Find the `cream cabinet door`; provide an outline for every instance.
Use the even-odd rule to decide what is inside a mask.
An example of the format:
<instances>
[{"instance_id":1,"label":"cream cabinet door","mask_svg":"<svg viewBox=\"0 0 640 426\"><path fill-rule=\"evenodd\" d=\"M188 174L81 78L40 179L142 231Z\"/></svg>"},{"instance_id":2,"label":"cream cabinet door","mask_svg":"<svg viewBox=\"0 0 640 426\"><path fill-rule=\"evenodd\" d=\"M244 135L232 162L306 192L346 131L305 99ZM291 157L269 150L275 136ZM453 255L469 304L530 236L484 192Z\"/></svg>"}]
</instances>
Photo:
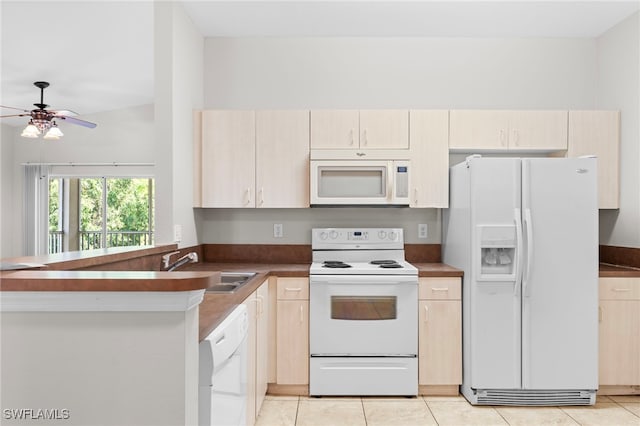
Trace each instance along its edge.
<instances>
[{"instance_id":1,"label":"cream cabinet door","mask_svg":"<svg viewBox=\"0 0 640 426\"><path fill-rule=\"evenodd\" d=\"M598 191L599 209L612 209L619 208L620 180L619 172L620 152L620 111L569 111L568 147L567 156L573 158L588 155L595 155L598 159Z\"/></svg>"},{"instance_id":2,"label":"cream cabinet door","mask_svg":"<svg viewBox=\"0 0 640 426\"><path fill-rule=\"evenodd\" d=\"M410 207L448 208L449 181L449 145L448 141L449 115L448 110L411 110L409 114L410 120L410 130L409 134L411 169Z\"/></svg>"},{"instance_id":3,"label":"cream cabinet door","mask_svg":"<svg viewBox=\"0 0 640 426\"><path fill-rule=\"evenodd\" d=\"M202 112L202 149L201 154L202 196L201 203L202 207L217 207L226 208L255 207L255 116L253 111L236 111L208 110Z\"/></svg>"},{"instance_id":4,"label":"cream cabinet door","mask_svg":"<svg viewBox=\"0 0 640 426\"><path fill-rule=\"evenodd\" d=\"M280 111L256 111L256 208L302 208L309 207L309 110L296 110Z\"/></svg>"},{"instance_id":5,"label":"cream cabinet door","mask_svg":"<svg viewBox=\"0 0 640 426\"><path fill-rule=\"evenodd\" d=\"M419 305L419 385L445 385L458 384L462 382L461 304L459 300L420 300Z\"/></svg>"},{"instance_id":6,"label":"cream cabinet door","mask_svg":"<svg viewBox=\"0 0 640 426\"><path fill-rule=\"evenodd\" d=\"M509 118L509 111L491 110L450 110L450 117L449 142L449 149L466 150L504 150L508 149Z\"/></svg>"},{"instance_id":7,"label":"cream cabinet door","mask_svg":"<svg viewBox=\"0 0 640 426\"><path fill-rule=\"evenodd\" d=\"M509 128L508 141L509 150L558 151L567 149L567 111L510 111L508 115Z\"/></svg>"},{"instance_id":8,"label":"cream cabinet door","mask_svg":"<svg viewBox=\"0 0 640 426\"><path fill-rule=\"evenodd\" d=\"M567 111L531 111L485 110L451 110L450 115L450 138L449 145L451 149L465 151L484 150L545 151L567 150Z\"/></svg>"},{"instance_id":9,"label":"cream cabinet door","mask_svg":"<svg viewBox=\"0 0 640 426\"><path fill-rule=\"evenodd\" d=\"M407 110L360 110L360 149L409 149L409 114Z\"/></svg>"},{"instance_id":10,"label":"cream cabinet door","mask_svg":"<svg viewBox=\"0 0 640 426\"><path fill-rule=\"evenodd\" d=\"M310 115L311 117L311 138L310 143L311 149L357 149L359 146L359 110L312 110Z\"/></svg>"},{"instance_id":11,"label":"cream cabinet door","mask_svg":"<svg viewBox=\"0 0 640 426\"><path fill-rule=\"evenodd\" d=\"M269 291L268 280L266 280L256 291L256 373L256 395L255 408L256 416L259 413L267 391L269 360L268 340L269 338L269 319L270 315L269 308Z\"/></svg>"},{"instance_id":12,"label":"cream cabinet door","mask_svg":"<svg viewBox=\"0 0 640 426\"><path fill-rule=\"evenodd\" d=\"M599 384L619 386L629 385L636 386L640 385L640 300L600 300L599 346Z\"/></svg>"},{"instance_id":13,"label":"cream cabinet door","mask_svg":"<svg viewBox=\"0 0 640 426\"><path fill-rule=\"evenodd\" d=\"M418 341L419 385L424 386L438 387L456 385L462 383L462 330L461 293L461 279L457 277L424 277L419 279L419 337Z\"/></svg>"},{"instance_id":14,"label":"cream cabinet door","mask_svg":"<svg viewBox=\"0 0 640 426\"><path fill-rule=\"evenodd\" d=\"M278 300L277 305L277 357L276 378L277 384L288 385L308 385L309 379L309 300Z\"/></svg>"}]
</instances>

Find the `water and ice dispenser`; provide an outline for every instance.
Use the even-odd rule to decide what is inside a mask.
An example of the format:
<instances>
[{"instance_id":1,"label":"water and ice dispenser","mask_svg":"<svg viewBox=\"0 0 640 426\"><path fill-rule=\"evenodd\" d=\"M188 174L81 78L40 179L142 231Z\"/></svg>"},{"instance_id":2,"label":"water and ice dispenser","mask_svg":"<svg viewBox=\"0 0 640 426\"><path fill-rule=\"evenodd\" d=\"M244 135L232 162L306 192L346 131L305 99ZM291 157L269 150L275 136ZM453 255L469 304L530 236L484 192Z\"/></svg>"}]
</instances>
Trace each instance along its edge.
<instances>
[{"instance_id":1,"label":"water and ice dispenser","mask_svg":"<svg viewBox=\"0 0 640 426\"><path fill-rule=\"evenodd\" d=\"M516 262L516 246L517 244L516 229L514 225L479 225L478 230L479 256L478 260L480 264L478 280L505 281L510 281L515 280Z\"/></svg>"}]
</instances>

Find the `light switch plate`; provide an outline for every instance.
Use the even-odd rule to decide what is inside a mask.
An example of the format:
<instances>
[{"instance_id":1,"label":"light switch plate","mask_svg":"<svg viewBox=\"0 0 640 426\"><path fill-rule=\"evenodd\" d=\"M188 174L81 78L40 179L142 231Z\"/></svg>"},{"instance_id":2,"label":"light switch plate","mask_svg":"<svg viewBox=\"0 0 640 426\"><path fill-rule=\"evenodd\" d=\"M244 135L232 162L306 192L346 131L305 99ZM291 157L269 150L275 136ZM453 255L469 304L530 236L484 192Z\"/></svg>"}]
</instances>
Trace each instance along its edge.
<instances>
[{"instance_id":1,"label":"light switch plate","mask_svg":"<svg viewBox=\"0 0 640 426\"><path fill-rule=\"evenodd\" d=\"M178 224L175 224L174 227L174 242L180 242L182 239L182 226Z\"/></svg>"},{"instance_id":2,"label":"light switch plate","mask_svg":"<svg viewBox=\"0 0 640 426\"><path fill-rule=\"evenodd\" d=\"M274 238L282 238L283 236L283 224L279 224L277 223L273 225L273 234Z\"/></svg>"}]
</instances>

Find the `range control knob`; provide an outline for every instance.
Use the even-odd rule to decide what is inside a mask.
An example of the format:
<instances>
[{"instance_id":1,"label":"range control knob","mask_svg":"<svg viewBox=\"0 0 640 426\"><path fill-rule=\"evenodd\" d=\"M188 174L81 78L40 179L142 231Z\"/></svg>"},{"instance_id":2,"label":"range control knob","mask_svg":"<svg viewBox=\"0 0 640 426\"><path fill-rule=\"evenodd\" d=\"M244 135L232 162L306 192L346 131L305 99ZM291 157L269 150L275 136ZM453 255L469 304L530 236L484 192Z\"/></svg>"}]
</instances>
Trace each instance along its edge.
<instances>
[{"instance_id":1,"label":"range control knob","mask_svg":"<svg viewBox=\"0 0 640 426\"><path fill-rule=\"evenodd\" d=\"M320 239L322 240L326 240L328 236L328 233L325 231L321 231L319 235Z\"/></svg>"},{"instance_id":2,"label":"range control knob","mask_svg":"<svg viewBox=\"0 0 640 426\"><path fill-rule=\"evenodd\" d=\"M394 241L397 239L398 235L395 231L390 231L388 235L389 240Z\"/></svg>"},{"instance_id":3,"label":"range control knob","mask_svg":"<svg viewBox=\"0 0 640 426\"><path fill-rule=\"evenodd\" d=\"M330 232L330 235L331 239L336 239L338 236L338 232L334 230Z\"/></svg>"},{"instance_id":4,"label":"range control knob","mask_svg":"<svg viewBox=\"0 0 640 426\"><path fill-rule=\"evenodd\" d=\"M379 230L378 236L380 240L381 238L381 240L386 238L387 236L387 235L386 231L381 230L380 232Z\"/></svg>"}]
</instances>

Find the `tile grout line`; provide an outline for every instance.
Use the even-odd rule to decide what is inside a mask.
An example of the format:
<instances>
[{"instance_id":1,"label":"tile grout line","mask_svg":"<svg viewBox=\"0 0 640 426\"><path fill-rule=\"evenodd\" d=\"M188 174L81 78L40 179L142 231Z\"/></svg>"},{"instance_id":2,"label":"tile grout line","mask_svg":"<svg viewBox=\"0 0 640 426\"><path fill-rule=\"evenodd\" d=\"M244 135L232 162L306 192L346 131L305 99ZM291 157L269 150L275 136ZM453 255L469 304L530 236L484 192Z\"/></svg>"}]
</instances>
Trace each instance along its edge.
<instances>
[{"instance_id":1,"label":"tile grout line","mask_svg":"<svg viewBox=\"0 0 640 426\"><path fill-rule=\"evenodd\" d=\"M294 426L297 426L298 418L299 409L300 405L300 396L297 397L296 412L294 420Z\"/></svg>"},{"instance_id":2,"label":"tile grout line","mask_svg":"<svg viewBox=\"0 0 640 426\"><path fill-rule=\"evenodd\" d=\"M431 408L426 400L424 394L422 397L423 401L425 404L429 412L436 423L436 425L440 426L439 425L439 423L436 418L436 417L432 411Z\"/></svg>"},{"instance_id":3,"label":"tile grout line","mask_svg":"<svg viewBox=\"0 0 640 426\"><path fill-rule=\"evenodd\" d=\"M610 400L619 406L623 409L627 411L633 415L637 417L640 417L637 414L630 410L619 402L614 400L611 398L609 398Z\"/></svg>"},{"instance_id":4,"label":"tile grout line","mask_svg":"<svg viewBox=\"0 0 640 426\"><path fill-rule=\"evenodd\" d=\"M512 425L509 422L500 411L501 410L498 410L497 406L491 406L494 410L504 421L507 425Z\"/></svg>"},{"instance_id":5,"label":"tile grout line","mask_svg":"<svg viewBox=\"0 0 640 426\"><path fill-rule=\"evenodd\" d=\"M362 397L360 397L361 406L364 420L365 422L365 426L367 426L367 419L365 410L364 406L364 402Z\"/></svg>"}]
</instances>

